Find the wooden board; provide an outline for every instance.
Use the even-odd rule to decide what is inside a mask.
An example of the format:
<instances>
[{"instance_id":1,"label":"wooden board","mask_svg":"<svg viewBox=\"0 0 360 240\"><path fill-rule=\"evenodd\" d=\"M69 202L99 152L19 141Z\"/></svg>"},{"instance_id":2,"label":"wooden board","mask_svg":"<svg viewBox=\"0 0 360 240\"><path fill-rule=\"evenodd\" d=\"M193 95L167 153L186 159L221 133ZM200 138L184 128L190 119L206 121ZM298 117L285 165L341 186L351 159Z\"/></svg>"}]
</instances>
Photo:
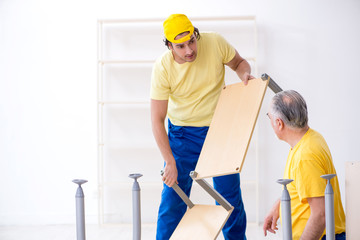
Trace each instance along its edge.
<instances>
[{"instance_id":1,"label":"wooden board","mask_svg":"<svg viewBox=\"0 0 360 240\"><path fill-rule=\"evenodd\" d=\"M353 240L359 239L360 233L359 223L360 221L360 207L359 203L360 197L360 162L346 162L345 177L345 181L346 215L346 239Z\"/></svg>"},{"instance_id":2,"label":"wooden board","mask_svg":"<svg viewBox=\"0 0 360 240\"><path fill-rule=\"evenodd\" d=\"M268 82L261 79L252 79L246 86L242 83L238 83L226 86L222 91L206 138L195 170L197 174L196 179L226 175L240 172L242 167L251 138L266 90Z\"/></svg>"},{"instance_id":3,"label":"wooden board","mask_svg":"<svg viewBox=\"0 0 360 240\"><path fill-rule=\"evenodd\" d=\"M175 230L170 239L173 240L199 240L197 239L206 240L215 240L219 234L222 228L233 210L226 211L222 206L214 205L195 205L190 209L188 209Z\"/></svg>"}]
</instances>

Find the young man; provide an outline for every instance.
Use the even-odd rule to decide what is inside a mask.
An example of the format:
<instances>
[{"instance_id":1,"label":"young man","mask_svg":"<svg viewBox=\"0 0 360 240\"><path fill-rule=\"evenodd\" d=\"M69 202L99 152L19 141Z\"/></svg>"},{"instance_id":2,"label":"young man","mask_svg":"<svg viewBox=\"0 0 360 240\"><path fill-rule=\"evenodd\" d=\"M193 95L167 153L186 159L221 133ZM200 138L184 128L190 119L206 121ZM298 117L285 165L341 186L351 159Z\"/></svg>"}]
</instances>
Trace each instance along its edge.
<instances>
[{"instance_id":1,"label":"young man","mask_svg":"<svg viewBox=\"0 0 360 240\"><path fill-rule=\"evenodd\" d=\"M151 87L151 116L153 133L164 160L165 164L163 177L164 185L157 223L157 239L169 239L178 224L186 211L186 205L170 186L177 182L182 189L189 197L193 179L188 175L194 170L214 112L221 90L224 85L224 64L233 69L244 83L253 78L250 74L251 70L249 65L225 39L216 33L200 33L184 14L174 14L165 20L163 25L166 45L169 49L154 64ZM241 195L239 174L214 178L214 187L235 209L222 230L226 239L245 239L246 217ZM168 136L165 129L164 122L168 115Z\"/></svg>"},{"instance_id":2,"label":"young man","mask_svg":"<svg viewBox=\"0 0 360 240\"><path fill-rule=\"evenodd\" d=\"M278 138L288 143L291 147L286 164L284 175L284 179L293 179L294 181L287 185L291 200L291 211L293 240L303 239L312 240L326 239L325 232L325 202L324 195L327 182L319 176L327 174L336 174L330 151L322 135L308 126L308 120L307 105L301 95L295 91L290 90L278 93L274 96L270 105L268 115L273 129ZM337 177L335 177L330 181L334 190L334 205L335 227L336 240L345 240L345 216L341 200L339 185ZM274 234L277 229L277 221L279 217L280 200L277 201L265 219L263 227L265 237L268 231Z\"/></svg>"}]
</instances>

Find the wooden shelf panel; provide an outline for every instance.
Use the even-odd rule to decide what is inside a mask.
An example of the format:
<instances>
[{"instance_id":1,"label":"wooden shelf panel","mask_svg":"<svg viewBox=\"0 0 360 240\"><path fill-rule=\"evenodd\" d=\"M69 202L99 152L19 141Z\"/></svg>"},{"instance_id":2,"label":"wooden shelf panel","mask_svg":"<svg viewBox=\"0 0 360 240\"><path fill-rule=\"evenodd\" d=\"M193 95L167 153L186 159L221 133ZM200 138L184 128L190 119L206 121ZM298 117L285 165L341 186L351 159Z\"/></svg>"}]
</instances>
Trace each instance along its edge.
<instances>
[{"instance_id":1,"label":"wooden shelf panel","mask_svg":"<svg viewBox=\"0 0 360 240\"><path fill-rule=\"evenodd\" d=\"M251 138L266 89L268 82L260 79L252 79L246 86L242 83L230 85L223 89L221 94L206 138L195 170L197 174L197 179L218 176L227 175L240 172L244 161Z\"/></svg>"},{"instance_id":2,"label":"wooden shelf panel","mask_svg":"<svg viewBox=\"0 0 360 240\"><path fill-rule=\"evenodd\" d=\"M170 239L174 240L195 239L210 240L216 239L231 213L233 209L226 211L222 206L212 205L195 205L190 209L188 209L184 216L178 225Z\"/></svg>"}]
</instances>

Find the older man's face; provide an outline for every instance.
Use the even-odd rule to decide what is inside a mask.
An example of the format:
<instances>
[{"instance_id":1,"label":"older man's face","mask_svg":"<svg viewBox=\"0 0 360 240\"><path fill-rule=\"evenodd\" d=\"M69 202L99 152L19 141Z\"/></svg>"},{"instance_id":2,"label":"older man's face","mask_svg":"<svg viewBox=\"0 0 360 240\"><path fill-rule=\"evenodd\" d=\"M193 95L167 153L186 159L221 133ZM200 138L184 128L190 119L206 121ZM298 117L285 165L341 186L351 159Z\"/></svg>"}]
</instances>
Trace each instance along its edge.
<instances>
[{"instance_id":1,"label":"older man's face","mask_svg":"<svg viewBox=\"0 0 360 240\"><path fill-rule=\"evenodd\" d=\"M281 139L279 135L279 123L280 119L274 115L272 113L271 109L272 109L270 104L270 107L268 109L267 115L270 121L270 123L273 129L276 136L280 139Z\"/></svg>"}]
</instances>

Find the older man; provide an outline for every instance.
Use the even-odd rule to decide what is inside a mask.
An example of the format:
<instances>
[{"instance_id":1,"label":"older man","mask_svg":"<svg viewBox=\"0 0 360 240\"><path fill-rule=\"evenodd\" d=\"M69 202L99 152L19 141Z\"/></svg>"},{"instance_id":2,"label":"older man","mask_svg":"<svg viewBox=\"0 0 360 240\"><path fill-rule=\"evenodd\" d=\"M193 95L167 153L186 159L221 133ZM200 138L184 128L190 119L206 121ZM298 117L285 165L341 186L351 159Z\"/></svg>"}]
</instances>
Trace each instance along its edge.
<instances>
[{"instance_id":1,"label":"older man","mask_svg":"<svg viewBox=\"0 0 360 240\"><path fill-rule=\"evenodd\" d=\"M320 176L327 174L334 174L336 173L333 163L331 153L325 140L321 134L312 129L308 125L308 115L306 102L298 92L290 90L278 93L274 96L271 103L267 114L270 119L271 125L278 138L288 143L291 148L288 156L284 173L284 179L293 179L294 181L287 185L291 200L292 231L294 240L300 239L313 240L325 239L325 205L324 194L326 183ZM335 226L336 240L341 240L345 239L345 216L341 200L339 185L337 176L331 181L334 191L334 204ZM277 222L279 215L280 200L277 200L270 212L265 218L263 228L265 237L268 231L274 234L277 229Z\"/></svg>"}]
</instances>

